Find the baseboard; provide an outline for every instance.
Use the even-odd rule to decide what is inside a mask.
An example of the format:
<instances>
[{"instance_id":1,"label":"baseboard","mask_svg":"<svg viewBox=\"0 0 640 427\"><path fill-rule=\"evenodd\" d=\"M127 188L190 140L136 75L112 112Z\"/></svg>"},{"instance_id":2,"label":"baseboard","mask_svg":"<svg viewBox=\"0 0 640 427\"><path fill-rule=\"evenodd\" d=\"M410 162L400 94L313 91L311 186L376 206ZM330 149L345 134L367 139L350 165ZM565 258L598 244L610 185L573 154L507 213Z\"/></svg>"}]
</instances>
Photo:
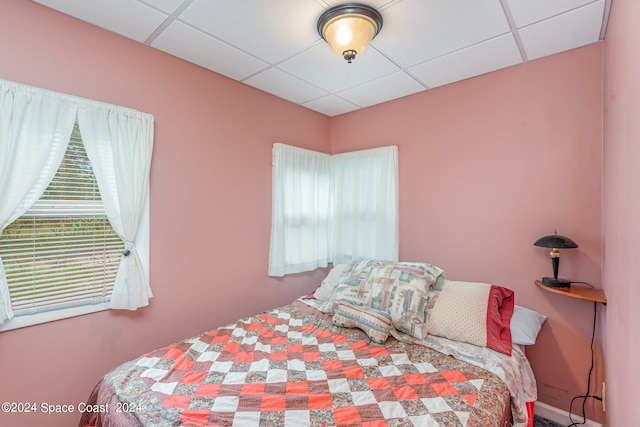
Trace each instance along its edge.
<instances>
[{"instance_id":1,"label":"baseboard","mask_svg":"<svg viewBox=\"0 0 640 427\"><path fill-rule=\"evenodd\" d=\"M569 412L560 409L541 402L536 402L534 408L534 413L539 416L563 425L568 425L572 422L569 417ZM590 427L602 427L603 424L587 419L585 424L581 426ZM582 421L582 416L573 414L571 416L574 421Z\"/></svg>"}]
</instances>

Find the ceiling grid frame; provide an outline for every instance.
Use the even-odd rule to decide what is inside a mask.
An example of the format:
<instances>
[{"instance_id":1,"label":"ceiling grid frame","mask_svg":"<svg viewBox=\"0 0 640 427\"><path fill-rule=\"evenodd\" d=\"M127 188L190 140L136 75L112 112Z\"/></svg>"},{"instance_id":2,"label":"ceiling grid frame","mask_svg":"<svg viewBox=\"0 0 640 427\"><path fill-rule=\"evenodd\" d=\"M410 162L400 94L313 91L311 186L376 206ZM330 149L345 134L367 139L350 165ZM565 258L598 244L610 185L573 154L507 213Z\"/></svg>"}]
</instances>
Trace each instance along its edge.
<instances>
[{"instance_id":1,"label":"ceiling grid frame","mask_svg":"<svg viewBox=\"0 0 640 427\"><path fill-rule=\"evenodd\" d=\"M377 9L383 16L382 30L367 49L350 64L335 54L316 31L316 23L323 11L342 2L338 0L198 0L87 0L78 3L64 0L31 0L37 3L197 65L240 82L329 116L339 115L497 70L598 42L604 39L612 0L537 0L533 6L529 0L475 0L472 8L466 0L364 0L360 2Z\"/></svg>"}]
</instances>

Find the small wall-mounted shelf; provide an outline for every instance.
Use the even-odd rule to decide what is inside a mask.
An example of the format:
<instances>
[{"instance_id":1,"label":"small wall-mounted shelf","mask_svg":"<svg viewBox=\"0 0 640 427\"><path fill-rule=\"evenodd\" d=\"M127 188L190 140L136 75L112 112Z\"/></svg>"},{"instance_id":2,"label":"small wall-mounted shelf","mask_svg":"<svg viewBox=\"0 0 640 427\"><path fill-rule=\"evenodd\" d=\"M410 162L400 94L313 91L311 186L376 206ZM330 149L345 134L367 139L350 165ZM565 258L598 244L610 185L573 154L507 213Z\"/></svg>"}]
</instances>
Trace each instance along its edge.
<instances>
[{"instance_id":1,"label":"small wall-mounted shelf","mask_svg":"<svg viewBox=\"0 0 640 427\"><path fill-rule=\"evenodd\" d=\"M540 280L535 280L535 284L539 287L547 291L563 295L574 298L597 302L606 304L607 300L604 291L601 289L594 288L581 284L576 284L572 283L570 288L556 288L543 285Z\"/></svg>"}]
</instances>

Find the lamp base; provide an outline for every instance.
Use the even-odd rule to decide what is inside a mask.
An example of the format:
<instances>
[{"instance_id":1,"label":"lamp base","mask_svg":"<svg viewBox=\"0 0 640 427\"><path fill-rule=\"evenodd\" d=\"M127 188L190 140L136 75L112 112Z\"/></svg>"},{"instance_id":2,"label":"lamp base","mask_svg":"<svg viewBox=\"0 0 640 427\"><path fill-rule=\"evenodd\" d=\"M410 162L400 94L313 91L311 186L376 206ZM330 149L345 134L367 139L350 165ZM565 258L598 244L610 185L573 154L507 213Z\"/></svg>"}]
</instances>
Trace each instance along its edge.
<instances>
[{"instance_id":1,"label":"lamp base","mask_svg":"<svg viewBox=\"0 0 640 427\"><path fill-rule=\"evenodd\" d=\"M572 283L568 280L564 279L555 279L551 277L543 277L542 280L542 284L549 287L560 288L570 288Z\"/></svg>"}]
</instances>

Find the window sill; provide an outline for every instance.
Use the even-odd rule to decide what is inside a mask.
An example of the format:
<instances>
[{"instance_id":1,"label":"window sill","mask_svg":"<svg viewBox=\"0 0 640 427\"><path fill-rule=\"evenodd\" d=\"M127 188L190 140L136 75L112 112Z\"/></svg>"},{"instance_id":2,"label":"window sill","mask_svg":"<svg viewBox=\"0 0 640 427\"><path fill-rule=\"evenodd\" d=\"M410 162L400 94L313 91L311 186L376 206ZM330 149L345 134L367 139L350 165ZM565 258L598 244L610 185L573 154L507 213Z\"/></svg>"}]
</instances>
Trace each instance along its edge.
<instances>
[{"instance_id":1,"label":"window sill","mask_svg":"<svg viewBox=\"0 0 640 427\"><path fill-rule=\"evenodd\" d=\"M18 315L0 324L0 332L31 326L63 319L106 310L110 309L109 302L101 302L101 303L77 306L33 314Z\"/></svg>"}]
</instances>

